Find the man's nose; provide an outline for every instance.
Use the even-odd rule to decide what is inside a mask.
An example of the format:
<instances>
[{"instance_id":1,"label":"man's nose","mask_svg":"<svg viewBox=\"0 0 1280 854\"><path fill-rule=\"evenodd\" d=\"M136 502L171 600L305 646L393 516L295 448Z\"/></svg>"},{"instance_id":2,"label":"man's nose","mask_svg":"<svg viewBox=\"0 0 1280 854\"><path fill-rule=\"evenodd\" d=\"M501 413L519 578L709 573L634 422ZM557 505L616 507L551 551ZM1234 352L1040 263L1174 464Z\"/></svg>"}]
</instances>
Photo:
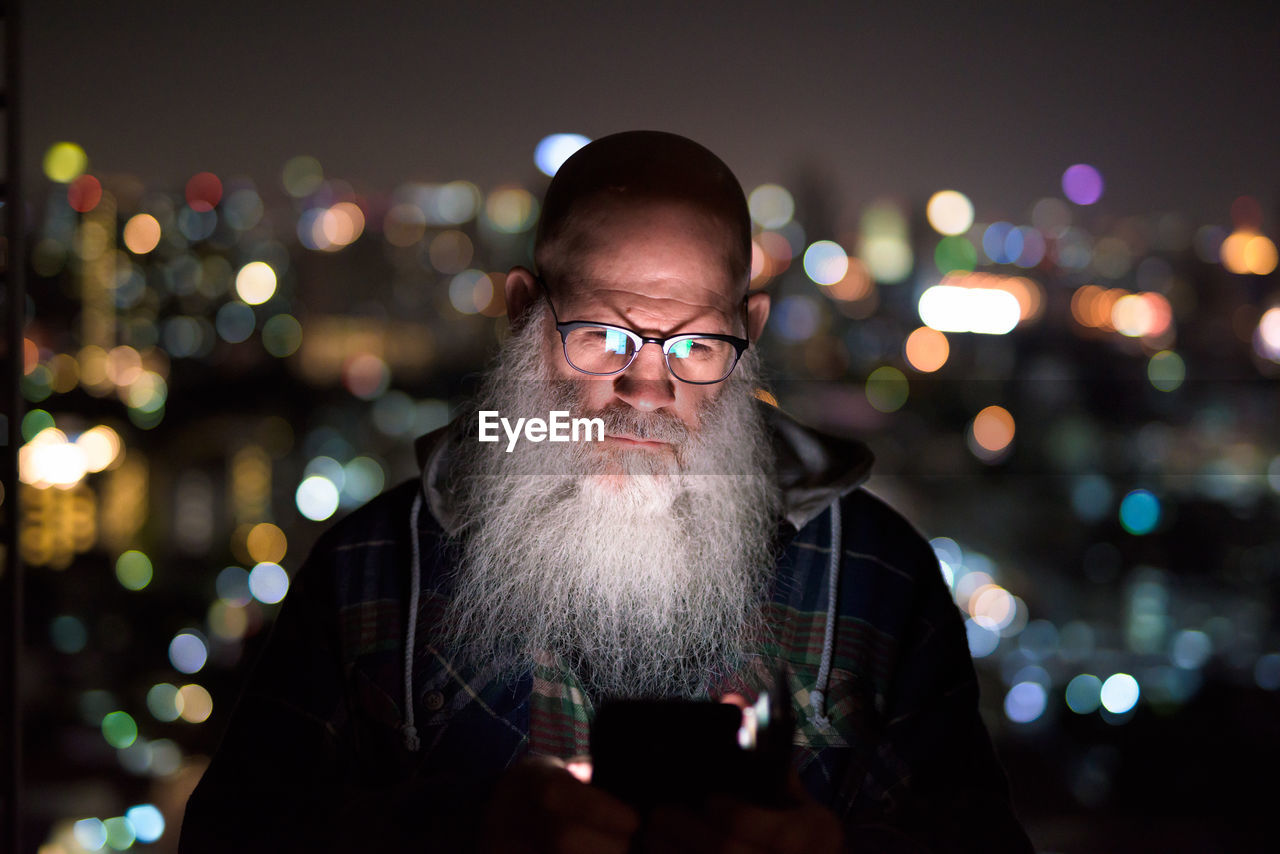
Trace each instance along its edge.
<instances>
[{"instance_id":1,"label":"man's nose","mask_svg":"<svg viewBox=\"0 0 1280 854\"><path fill-rule=\"evenodd\" d=\"M661 348L649 341L640 348L630 366L614 379L614 394L633 408L644 411L651 411L674 403L674 379L669 372Z\"/></svg>"}]
</instances>

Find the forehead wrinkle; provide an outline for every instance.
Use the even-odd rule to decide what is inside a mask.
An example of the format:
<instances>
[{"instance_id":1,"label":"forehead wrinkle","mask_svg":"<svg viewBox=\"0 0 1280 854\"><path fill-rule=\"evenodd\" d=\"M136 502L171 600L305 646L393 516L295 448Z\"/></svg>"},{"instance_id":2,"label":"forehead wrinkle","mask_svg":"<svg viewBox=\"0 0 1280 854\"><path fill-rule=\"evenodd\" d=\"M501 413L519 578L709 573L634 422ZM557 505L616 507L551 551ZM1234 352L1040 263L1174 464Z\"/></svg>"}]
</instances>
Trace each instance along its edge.
<instances>
[{"instance_id":1,"label":"forehead wrinkle","mask_svg":"<svg viewBox=\"0 0 1280 854\"><path fill-rule=\"evenodd\" d=\"M592 300L598 296L601 309L615 317L619 325L630 326L647 334L670 335L688 327L688 331L714 332L710 324L732 327L732 313L727 306L722 308L710 303L685 299L678 295L660 296L627 288L589 287L578 291L577 300ZM593 315L582 319L609 322L605 316L597 316L599 311L594 305L584 310ZM715 289L705 287L701 289L713 295L721 293ZM642 329L639 325L640 321L654 324Z\"/></svg>"}]
</instances>

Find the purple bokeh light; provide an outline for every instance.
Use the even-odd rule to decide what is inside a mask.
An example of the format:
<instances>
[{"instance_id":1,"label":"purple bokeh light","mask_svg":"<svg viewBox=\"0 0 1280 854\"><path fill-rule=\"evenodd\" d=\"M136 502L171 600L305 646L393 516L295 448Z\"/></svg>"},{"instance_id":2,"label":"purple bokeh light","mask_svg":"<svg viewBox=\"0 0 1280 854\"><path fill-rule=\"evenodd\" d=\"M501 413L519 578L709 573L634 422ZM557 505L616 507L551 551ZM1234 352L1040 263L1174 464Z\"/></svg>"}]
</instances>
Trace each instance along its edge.
<instances>
[{"instance_id":1,"label":"purple bokeh light","mask_svg":"<svg viewBox=\"0 0 1280 854\"><path fill-rule=\"evenodd\" d=\"M1089 205L1095 203L1102 195L1104 186L1102 178L1098 170L1087 164L1082 163L1073 165L1066 169L1062 178L1062 184L1063 192L1069 200L1079 205Z\"/></svg>"}]
</instances>

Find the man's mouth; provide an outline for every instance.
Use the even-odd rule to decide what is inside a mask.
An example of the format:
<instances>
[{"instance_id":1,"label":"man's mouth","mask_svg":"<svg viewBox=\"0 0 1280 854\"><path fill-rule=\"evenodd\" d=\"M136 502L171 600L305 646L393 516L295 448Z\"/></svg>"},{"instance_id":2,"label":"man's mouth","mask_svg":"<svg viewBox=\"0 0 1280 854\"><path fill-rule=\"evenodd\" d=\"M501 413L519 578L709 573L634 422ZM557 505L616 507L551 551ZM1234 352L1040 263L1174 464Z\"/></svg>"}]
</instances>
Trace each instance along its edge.
<instances>
[{"instance_id":1,"label":"man's mouth","mask_svg":"<svg viewBox=\"0 0 1280 854\"><path fill-rule=\"evenodd\" d=\"M653 440L642 439L624 434L607 434L606 441L612 442L622 447L631 448L640 448L652 450L664 450L670 448L670 444L666 442Z\"/></svg>"}]
</instances>

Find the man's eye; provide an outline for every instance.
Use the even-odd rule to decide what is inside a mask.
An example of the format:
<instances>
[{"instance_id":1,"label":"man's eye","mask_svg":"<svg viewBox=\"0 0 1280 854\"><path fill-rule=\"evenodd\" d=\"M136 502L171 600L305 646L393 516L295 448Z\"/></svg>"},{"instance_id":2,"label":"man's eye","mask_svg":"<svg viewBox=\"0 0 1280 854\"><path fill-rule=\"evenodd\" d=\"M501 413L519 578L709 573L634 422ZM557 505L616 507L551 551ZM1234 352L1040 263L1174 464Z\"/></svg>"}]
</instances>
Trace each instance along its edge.
<instances>
[{"instance_id":1,"label":"man's eye","mask_svg":"<svg viewBox=\"0 0 1280 854\"><path fill-rule=\"evenodd\" d=\"M625 334L617 330L605 329L607 330L597 330L597 334L603 333L604 344L604 348L609 351L620 354L624 354L627 350L628 338Z\"/></svg>"},{"instance_id":2,"label":"man's eye","mask_svg":"<svg viewBox=\"0 0 1280 854\"><path fill-rule=\"evenodd\" d=\"M687 339L673 344L669 352L678 358L705 358L712 354L712 346L700 339Z\"/></svg>"}]
</instances>

